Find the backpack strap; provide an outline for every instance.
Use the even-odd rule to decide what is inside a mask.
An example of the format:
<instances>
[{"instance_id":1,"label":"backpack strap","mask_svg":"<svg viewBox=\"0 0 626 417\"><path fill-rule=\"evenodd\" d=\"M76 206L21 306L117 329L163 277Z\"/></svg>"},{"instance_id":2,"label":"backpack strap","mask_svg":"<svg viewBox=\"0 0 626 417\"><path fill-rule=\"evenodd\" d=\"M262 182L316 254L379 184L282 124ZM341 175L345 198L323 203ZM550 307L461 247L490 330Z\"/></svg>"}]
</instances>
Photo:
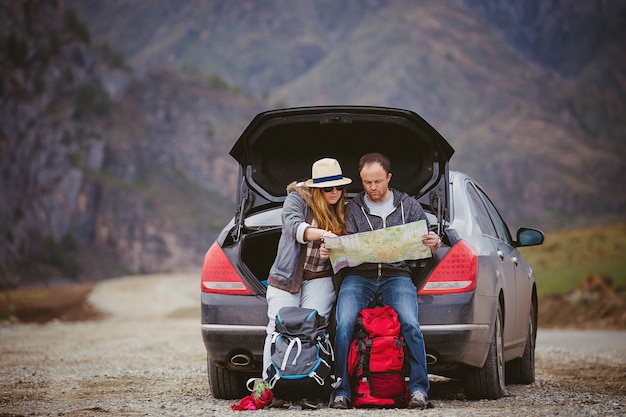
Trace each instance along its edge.
<instances>
[{"instance_id":1,"label":"backpack strap","mask_svg":"<svg viewBox=\"0 0 626 417\"><path fill-rule=\"evenodd\" d=\"M292 362L292 365L296 365L298 359L302 351L302 343L299 337L294 337L296 338L291 338L287 348L282 362L280 368L281 370L285 370L287 365L288 360L292 350L294 349L294 345L297 346L297 352Z\"/></svg>"},{"instance_id":2,"label":"backpack strap","mask_svg":"<svg viewBox=\"0 0 626 417\"><path fill-rule=\"evenodd\" d=\"M365 341L364 346L364 352L363 359L364 357L362 375L362 379L369 379L370 375L370 363L372 343L373 343L373 339L369 338L368 337Z\"/></svg>"},{"instance_id":3,"label":"backpack strap","mask_svg":"<svg viewBox=\"0 0 626 417\"><path fill-rule=\"evenodd\" d=\"M268 381L268 385L270 389L274 389L274 388L280 377L279 373L277 373Z\"/></svg>"}]
</instances>

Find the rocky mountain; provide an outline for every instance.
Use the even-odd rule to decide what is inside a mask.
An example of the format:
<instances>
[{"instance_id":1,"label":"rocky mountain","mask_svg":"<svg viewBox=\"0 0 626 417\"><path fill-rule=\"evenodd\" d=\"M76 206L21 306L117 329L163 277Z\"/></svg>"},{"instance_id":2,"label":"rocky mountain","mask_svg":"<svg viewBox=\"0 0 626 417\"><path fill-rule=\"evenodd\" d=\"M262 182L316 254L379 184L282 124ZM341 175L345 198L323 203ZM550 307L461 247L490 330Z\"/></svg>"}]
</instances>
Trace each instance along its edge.
<instances>
[{"instance_id":1,"label":"rocky mountain","mask_svg":"<svg viewBox=\"0 0 626 417\"><path fill-rule=\"evenodd\" d=\"M621 220L626 210L626 186L623 182L626 126L626 6L615 0L584 2L573 0L486 1L386 0L269 0L265 1L191 0L111 1L85 0L0 0L0 89L0 272L5 285L23 285L41 276L86 280L128 272L150 272L199 268L205 250L232 212L237 168L227 152L255 113L273 107L325 104L373 104L414 109L444 134L456 150L450 166L467 172L482 183L513 228L523 224L550 230Z\"/></svg>"},{"instance_id":2,"label":"rocky mountain","mask_svg":"<svg viewBox=\"0 0 626 417\"><path fill-rule=\"evenodd\" d=\"M100 2L95 0L69 0L87 22L95 38L120 47L125 57L139 72L162 64L177 69L191 69L207 77L217 76L257 98L266 108L336 103L387 105L415 110L444 134L457 150L451 168L469 172L485 186L512 225L533 224L548 230L620 219L626 210L626 189L617 179L624 175L626 88L626 5L618 1L581 2L576 0L487 1L385 0L207 1Z\"/></svg>"},{"instance_id":3,"label":"rocky mountain","mask_svg":"<svg viewBox=\"0 0 626 417\"><path fill-rule=\"evenodd\" d=\"M121 56L110 48L95 45L86 26L78 20L73 11L55 2L22 1L2 2L0 12L3 45L7 45L0 58L2 66L0 112L0 237L0 285L12 286L94 279L126 273L147 273L198 268L208 245L232 214L236 165L225 157L231 145L222 139L236 136L237 132L260 108L254 101L220 83L201 81L195 75L154 69L137 78Z\"/></svg>"}]
</instances>

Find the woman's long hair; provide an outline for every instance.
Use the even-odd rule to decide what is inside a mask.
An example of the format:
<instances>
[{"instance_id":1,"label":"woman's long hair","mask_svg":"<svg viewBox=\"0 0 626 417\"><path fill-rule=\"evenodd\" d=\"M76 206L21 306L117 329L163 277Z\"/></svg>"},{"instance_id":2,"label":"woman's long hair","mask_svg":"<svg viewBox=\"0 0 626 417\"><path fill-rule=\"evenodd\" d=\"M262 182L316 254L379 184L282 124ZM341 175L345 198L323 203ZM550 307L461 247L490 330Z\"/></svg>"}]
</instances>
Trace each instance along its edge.
<instances>
[{"instance_id":1,"label":"woman's long hair","mask_svg":"<svg viewBox=\"0 0 626 417\"><path fill-rule=\"evenodd\" d=\"M331 231L337 235L343 235L347 234L345 215L345 188L341 193L339 200L333 205L329 205L324 198L322 188L310 187L311 198L310 205L313 211L313 214L319 228Z\"/></svg>"}]
</instances>

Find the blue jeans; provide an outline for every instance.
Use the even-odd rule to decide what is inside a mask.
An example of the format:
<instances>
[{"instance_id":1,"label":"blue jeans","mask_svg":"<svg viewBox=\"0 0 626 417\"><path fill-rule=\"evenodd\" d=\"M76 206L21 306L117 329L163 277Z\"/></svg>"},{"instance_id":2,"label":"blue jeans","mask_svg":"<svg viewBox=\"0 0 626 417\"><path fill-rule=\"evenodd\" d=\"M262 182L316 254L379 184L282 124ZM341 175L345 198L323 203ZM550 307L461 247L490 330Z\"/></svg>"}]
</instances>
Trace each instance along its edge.
<instances>
[{"instance_id":1,"label":"blue jeans","mask_svg":"<svg viewBox=\"0 0 626 417\"><path fill-rule=\"evenodd\" d=\"M429 385L424 340L420 328L418 317L418 307L416 289L410 277L390 277L368 278L350 275L343 280L338 297L336 315L337 326L335 340L335 362L337 374L342 378L341 384L334 392L334 396L342 395L351 400L351 392L347 364L349 348L352 340L354 324L360 310L366 307L377 297L384 305L388 305L395 309L398 314L402 333L409 351L409 394L419 390L428 395Z\"/></svg>"}]
</instances>

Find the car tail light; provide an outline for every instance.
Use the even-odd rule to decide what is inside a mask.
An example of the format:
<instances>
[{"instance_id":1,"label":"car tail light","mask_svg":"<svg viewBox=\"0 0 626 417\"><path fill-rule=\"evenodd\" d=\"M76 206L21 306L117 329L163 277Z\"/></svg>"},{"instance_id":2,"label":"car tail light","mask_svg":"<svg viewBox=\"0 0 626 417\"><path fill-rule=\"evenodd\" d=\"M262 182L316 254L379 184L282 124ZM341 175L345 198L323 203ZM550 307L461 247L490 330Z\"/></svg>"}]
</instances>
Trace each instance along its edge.
<instances>
[{"instance_id":1,"label":"car tail light","mask_svg":"<svg viewBox=\"0 0 626 417\"><path fill-rule=\"evenodd\" d=\"M212 293L238 295L255 295L248 286L247 286L218 243L216 242L210 247L205 256L202 270L201 283L202 292Z\"/></svg>"},{"instance_id":2,"label":"car tail light","mask_svg":"<svg viewBox=\"0 0 626 417\"><path fill-rule=\"evenodd\" d=\"M471 291L476 288L477 270L477 256L473 249L465 241L459 241L452 247L435 268L424 286L418 293L424 295L445 294L467 292Z\"/></svg>"}]
</instances>

